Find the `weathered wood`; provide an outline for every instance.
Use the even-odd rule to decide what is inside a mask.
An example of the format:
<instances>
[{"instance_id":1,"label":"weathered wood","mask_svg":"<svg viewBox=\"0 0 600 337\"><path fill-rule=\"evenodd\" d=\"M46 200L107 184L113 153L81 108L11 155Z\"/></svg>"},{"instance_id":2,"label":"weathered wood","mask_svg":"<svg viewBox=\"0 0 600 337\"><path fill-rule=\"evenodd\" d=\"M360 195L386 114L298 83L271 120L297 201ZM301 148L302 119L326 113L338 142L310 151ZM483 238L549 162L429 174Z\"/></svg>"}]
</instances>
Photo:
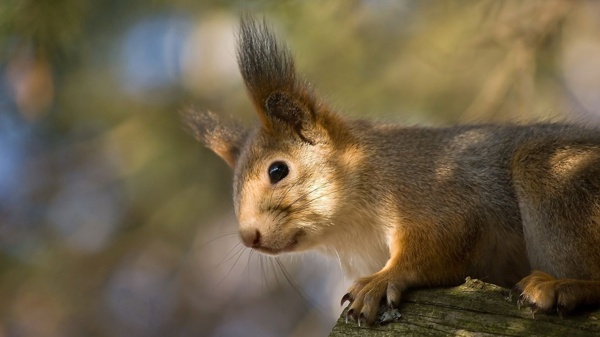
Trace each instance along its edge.
<instances>
[{"instance_id":1,"label":"weathered wood","mask_svg":"<svg viewBox=\"0 0 600 337\"><path fill-rule=\"evenodd\" d=\"M397 321L384 326L366 327L358 327L355 322L345 322L346 308L331 333L329 337L352 336L529 336L600 336L600 310L584 312L570 315L562 319L555 314L549 315L537 313L534 318L529 308L517 309L516 298L509 299L509 290L468 277L464 284L455 288L415 290L405 293L399 310L402 317Z\"/></svg>"}]
</instances>

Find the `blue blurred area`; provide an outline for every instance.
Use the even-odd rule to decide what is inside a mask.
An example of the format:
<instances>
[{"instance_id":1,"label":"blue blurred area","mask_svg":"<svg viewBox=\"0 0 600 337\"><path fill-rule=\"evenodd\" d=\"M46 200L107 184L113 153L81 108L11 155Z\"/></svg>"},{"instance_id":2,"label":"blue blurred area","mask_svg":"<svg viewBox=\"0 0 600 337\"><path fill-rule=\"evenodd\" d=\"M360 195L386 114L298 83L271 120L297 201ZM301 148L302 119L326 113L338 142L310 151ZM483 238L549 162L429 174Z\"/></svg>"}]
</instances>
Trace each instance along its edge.
<instances>
[{"instance_id":1,"label":"blue blurred area","mask_svg":"<svg viewBox=\"0 0 600 337\"><path fill-rule=\"evenodd\" d=\"M23 178L24 162L27 155L27 140L31 135L29 125L20 119L19 116L5 108L5 110L0 115L0 200L4 203L16 202L19 197L19 191ZM5 106L8 104L1 104Z\"/></svg>"},{"instance_id":2,"label":"blue blurred area","mask_svg":"<svg viewBox=\"0 0 600 337\"><path fill-rule=\"evenodd\" d=\"M30 191L34 182L30 181L27 164L31 156L31 149L35 141L33 134L33 126L26 122L19 113L14 101L13 96L7 81L0 81L0 220L0 251L11 256L23 258L31 248L39 244L39 238L32 230L35 225L23 221L26 214L31 220L36 218L36 207L30 203ZM0 75L6 75L5 70Z\"/></svg>"},{"instance_id":3,"label":"blue blurred area","mask_svg":"<svg viewBox=\"0 0 600 337\"><path fill-rule=\"evenodd\" d=\"M49 200L47 217L49 223L69 248L88 253L105 250L121 221L122 212L125 207L125 203L120 186L106 186L105 181L115 178L110 176L115 169L107 165L111 158L102 155L96 158L91 159L76 171L65 171L64 175L60 177L60 186L53 197Z\"/></svg>"},{"instance_id":4,"label":"blue blurred area","mask_svg":"<svg viewBox=\"0 0 600 337\"><path fill-rule=\"evenodd\" d=\"M193 26L191 21L186 15L176 14L160 14L154 16L141 18L138 22L133 23L123 35L119 55L120 71L118 75L125 91L141 99L153 99L153 95L177 85L180 81L182 70L182 59L185 47Z\"/></svg>"},{"instance_id":5,"label":"blue blurred area","mask_svg":"<svg viewBox=\"0 0 600 337\"><path fill-rule=\"evenodd\" d=\"M24 159L27 154L26 141L31 135L30 125L25 122L18 113L8 81L2 80L0 83L0 202L8 202L17 198L20 182L24 177L21 175L23 172ZM6 71L5 67L0 67L0 79L6 79Z\"/></svg>"}]
</instances>

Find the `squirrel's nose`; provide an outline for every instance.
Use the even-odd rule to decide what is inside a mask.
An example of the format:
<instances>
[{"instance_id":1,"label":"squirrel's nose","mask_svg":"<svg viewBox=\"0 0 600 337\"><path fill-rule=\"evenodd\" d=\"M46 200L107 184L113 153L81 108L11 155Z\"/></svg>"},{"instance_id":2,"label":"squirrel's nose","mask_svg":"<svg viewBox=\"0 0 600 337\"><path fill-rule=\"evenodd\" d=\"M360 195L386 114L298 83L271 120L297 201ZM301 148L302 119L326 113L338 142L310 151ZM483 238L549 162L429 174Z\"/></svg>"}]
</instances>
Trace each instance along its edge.
<instances>
[{"instance_id":1,"label":"squirrel's nose","mask_svg":"<svg viewBox=\"0 0 600 337\"><path fill-rule=\"evenodd\" d=\"M243 228L239 230L239 233L241 240L246 247L255 248L257 248L261 246L261 235L259 230L254 228Z\"/></svg>"}]
</instances>

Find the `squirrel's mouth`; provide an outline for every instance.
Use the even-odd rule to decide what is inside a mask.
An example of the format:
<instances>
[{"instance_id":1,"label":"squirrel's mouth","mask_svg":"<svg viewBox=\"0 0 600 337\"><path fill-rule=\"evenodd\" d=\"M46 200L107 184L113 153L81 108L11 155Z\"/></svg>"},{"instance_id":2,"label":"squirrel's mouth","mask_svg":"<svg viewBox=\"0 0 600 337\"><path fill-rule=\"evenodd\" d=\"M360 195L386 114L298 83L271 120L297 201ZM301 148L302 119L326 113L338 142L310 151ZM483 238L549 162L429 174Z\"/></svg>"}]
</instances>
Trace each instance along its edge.
<instances>
[{"instance_id":1,"label":"squirrel's mouth","mask_svg":"<svg viewBox=\"0 0 600 337\"><path fill-rule=\"evenodd\" d=\"M265 246L255 247L254 249L266 254L272 255L276 255L282 253L291 252L295 251L301 237L305 236L306 232L304 230L300 229L293 235L286 245L281 248L274 248Z\"/></svg>"}]
</instances>

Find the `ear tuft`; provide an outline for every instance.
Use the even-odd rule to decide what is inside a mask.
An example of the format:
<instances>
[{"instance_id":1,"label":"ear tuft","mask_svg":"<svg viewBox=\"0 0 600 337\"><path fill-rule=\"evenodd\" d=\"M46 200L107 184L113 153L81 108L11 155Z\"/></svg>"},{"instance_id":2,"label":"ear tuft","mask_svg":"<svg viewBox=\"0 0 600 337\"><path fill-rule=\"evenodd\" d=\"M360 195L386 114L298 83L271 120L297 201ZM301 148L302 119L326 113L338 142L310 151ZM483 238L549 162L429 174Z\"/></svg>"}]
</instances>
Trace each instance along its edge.
<instances>
[{"instance_id":1,"label":"ear tuft","mask_svg":"<svg viewBox=\"0 0 600 337\"><path fill-rule=\"evenodd\" d=\"M248 133L246 129L238 123L234 121L229 121L225 122L221 120L212 112L199 112L190 108L181 112L182 119L188 132L197 140L209 148L223 159L230 167L234 167L244 144Z\"/></svg>"},{"instance_id":2,"label":"ear tuft","mask_svg":"<svg viewBox=\"0 0 600 337\"><path fill-rule=\"evenodd\" d=\"M277 40L274 34L264 19L259 21L249 15L244 15L241 19L237 42L237 58L241 74L243 78L249 93L258 109L262 109L267 99L274 91L281 90L294 92L297 85L294 61L288 48Z\"/></svg>"}]
</instances>

